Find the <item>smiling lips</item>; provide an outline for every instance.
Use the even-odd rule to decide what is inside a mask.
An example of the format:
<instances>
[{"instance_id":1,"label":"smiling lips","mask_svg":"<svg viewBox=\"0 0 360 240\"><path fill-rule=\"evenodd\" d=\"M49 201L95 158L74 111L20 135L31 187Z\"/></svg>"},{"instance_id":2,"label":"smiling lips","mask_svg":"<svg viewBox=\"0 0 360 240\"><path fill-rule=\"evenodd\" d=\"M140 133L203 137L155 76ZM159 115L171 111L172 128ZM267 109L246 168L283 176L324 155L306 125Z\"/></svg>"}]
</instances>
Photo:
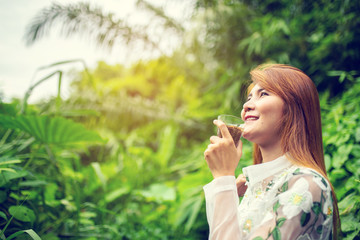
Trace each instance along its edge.
<instances>
[{"instance_id":1,"label":"smiling lips","mask_svg":"<svg viewBox=\"0 0 360 240\"><path fill-rule=\"evenodd\" d=\"M253 121L258 120L259 117L251 115L249 115L245 117L245 121Z\"/></svg>"}]
</instances>

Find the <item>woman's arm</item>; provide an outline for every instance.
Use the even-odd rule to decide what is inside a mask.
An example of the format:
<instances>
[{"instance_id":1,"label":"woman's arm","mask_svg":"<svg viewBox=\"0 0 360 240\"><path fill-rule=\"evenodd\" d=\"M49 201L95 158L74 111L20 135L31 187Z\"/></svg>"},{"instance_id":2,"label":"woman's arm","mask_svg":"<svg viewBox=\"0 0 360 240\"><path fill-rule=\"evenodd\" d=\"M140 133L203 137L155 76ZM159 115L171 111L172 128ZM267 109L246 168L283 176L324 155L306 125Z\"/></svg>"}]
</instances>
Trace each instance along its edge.
<instances>
[{"instance_id":1,"label":"woman's arm","mask_svg":"<svg viewBox=\"0 0 360 240\"><path fill-rule=\"evenodd\" d=\"M214 124L219 128L223 137L213 136L209 139L211 143L203 154L214 179L213 181L204 187L206 202L206 209L208 222L210 230L209 239L214 240L241 239L241 234L238 219L238 215L237 210L239 203L235 174L235 170L242 154L242 143L240 140L237 147L236 147L230 134L226 126L222 121L214 120Z\"/></svg>"},{"instance_id":2,"label":"woman's arm","mask_svg":"<svg viewBox=\"0 0 360 240\"><path fill-rule=\"evenodd\" d=\"M238 218L238 213L237 208L239 204L239 201L237 193L237 189L234 176L224 176L215 179L204 187L205 196L206 200L206 208L207 218L209 226L210 232L209 236L209 240L220 240L241 239L241 233Z\"/></svg>"}]
</instances>

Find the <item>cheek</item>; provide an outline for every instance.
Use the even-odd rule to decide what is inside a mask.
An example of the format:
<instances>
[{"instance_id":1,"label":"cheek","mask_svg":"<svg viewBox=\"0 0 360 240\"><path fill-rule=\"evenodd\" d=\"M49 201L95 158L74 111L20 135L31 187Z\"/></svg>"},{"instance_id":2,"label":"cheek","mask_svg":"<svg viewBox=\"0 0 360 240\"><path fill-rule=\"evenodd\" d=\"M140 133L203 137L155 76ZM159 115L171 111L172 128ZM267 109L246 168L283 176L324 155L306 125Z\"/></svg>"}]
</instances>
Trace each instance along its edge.
<instances>
[{"instance_id":1,"label":"cheek","mask_svg":"<svg viewBox=\"0 0 360 240\"><path fill-rule=\"evenodd\" d=\"M245 113L244 109L243 108L241 112L241 117L244 122L245 120L244 121Z\"/></svg>"},{"instance_id":2,"label":"cheek","mask_svg":"<svg viewBox=\"0 0 360 240\"><path fill-rule=\"evenodd\" d=\"M268 102L262 106L262 113L267 116L269 116L271 120L277 121L281 119L283 117L284 113L284 105L282 101L270 101Z\"/></svg>"},{"instance_id":3,"label":"cheek","mask_svg":"<svg viewBox=\"0 0 360 240\"><path fill-rule=\"evenodd\" d=\"M278 102L276 106L274 102L274 105L272 105L277 107L272 109L269 108L270 111L268 113L274 120L276 122L281 121L282 117L283 119L284 113L284 107L282 103L283 102L279 102L279 104Z\"/></svg>"}]
</instances>

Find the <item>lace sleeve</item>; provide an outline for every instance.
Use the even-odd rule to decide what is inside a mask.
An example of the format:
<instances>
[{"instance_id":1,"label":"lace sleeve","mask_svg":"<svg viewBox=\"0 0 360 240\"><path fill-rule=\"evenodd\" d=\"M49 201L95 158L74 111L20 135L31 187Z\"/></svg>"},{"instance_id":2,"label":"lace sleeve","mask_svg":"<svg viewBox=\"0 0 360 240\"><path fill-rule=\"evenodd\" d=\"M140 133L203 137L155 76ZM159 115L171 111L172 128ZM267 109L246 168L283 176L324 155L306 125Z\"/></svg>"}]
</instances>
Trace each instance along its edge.
<instances>
[{"instance_id":1,"label":"lace sleeve","mask_svg":"<svg viewBox=\"0 0 360 240\"><path fill-rule=\"evenodd\" d=\"M252 233L250 239L254 239L259 240L264 239L305 239L331 239L332 233L332 215L333 209L330 185L321 175L311 170L311 174L302 172L294 173L294 176L287 181L279 188L273 203L272 209L269 209L263 221Z\"/></svg>"},{"instance_id":2,"label":"lace sleeve","mask_svg":"<svg viewBox=\"0 0 360 240\"><path fill-rule=\"evenodd\" d=\"M207 218L210 230L209 236L209 240L222 240L241 239L241 235L240 228L238 222L238 214L236 210L239 203L239 200L237 194L236 184L234 176L225 176L214 179L211 183L207 184L204 188L206 203L206 210Z\"/></svg>"}]
</instances>

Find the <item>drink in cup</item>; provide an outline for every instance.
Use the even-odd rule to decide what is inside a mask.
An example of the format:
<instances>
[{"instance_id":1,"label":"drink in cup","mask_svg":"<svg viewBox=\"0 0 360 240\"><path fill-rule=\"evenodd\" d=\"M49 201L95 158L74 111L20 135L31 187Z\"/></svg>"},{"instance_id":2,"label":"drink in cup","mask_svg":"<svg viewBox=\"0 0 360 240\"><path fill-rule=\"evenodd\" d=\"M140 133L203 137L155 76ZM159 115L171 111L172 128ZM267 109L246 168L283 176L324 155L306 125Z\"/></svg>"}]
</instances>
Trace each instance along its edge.
<instances>
[{"instance_id":1,"label":"drink in cup","mask_svg":"<svg viewBox=\"0 0 360 240\"><path fill-rule=\"evenodd\" d=\"M237 147L239 141L242 135L243 129L243 120L240 118L235 116L222 114L224 115L218 115L218 120L219 120L223 121L226 125L233 139L235 146ZM222 137L221 131L218 129L217 135L220 137Z\"/></svg>"}]
</instances>

